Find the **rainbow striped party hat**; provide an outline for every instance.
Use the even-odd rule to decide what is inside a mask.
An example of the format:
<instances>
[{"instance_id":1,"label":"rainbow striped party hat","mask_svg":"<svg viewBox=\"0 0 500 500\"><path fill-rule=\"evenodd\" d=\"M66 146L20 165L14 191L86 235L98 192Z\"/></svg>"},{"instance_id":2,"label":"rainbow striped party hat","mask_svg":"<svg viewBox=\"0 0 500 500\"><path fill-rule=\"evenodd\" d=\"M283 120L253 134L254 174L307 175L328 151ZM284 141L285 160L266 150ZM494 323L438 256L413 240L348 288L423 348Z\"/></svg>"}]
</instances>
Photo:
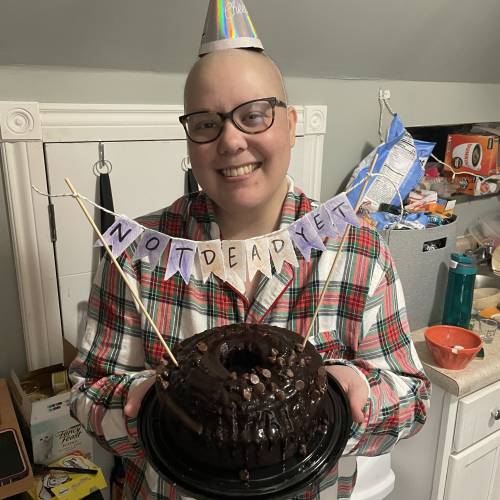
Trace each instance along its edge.
<instances>
[{"instance_id":1,"label":"rainbow striped party hat","mask_svg":"<svg viewBox=\"0 0 500 500\"><path fill-rule=\"evenodd\" d=\"M200 56L214 51L232 48L251 48L263 50L263 46L257 34L250 17L247 9L242 0L210 0L199 52Z\"/></svg>"}]
</instances>

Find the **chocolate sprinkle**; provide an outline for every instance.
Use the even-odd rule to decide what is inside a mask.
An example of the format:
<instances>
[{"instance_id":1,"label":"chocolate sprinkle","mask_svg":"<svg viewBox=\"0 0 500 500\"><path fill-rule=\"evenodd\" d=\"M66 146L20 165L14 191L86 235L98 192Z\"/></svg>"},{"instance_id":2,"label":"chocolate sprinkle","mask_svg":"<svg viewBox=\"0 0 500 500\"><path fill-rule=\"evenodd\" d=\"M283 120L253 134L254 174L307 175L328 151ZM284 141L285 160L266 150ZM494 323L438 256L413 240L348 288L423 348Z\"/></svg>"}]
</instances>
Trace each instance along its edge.
<instances>
[{"instance_id":1,"label":"chocolate sprinkle","mask_svg":"<svg viewBox=\"0 0 500 500\"><path fill-rule=\"evenodd\" d=\"M284 391L280 390L277 390L276 392L276 396L278 400L283 401L285 399L285 395Z\"/></svg>"},{"instance_id":2,"label":"chocolate sprinkle","mask_svg":"<svg viewBox=\"0 0 500 500\"><path fill-rule=\"evenodd\" d=\"M243 388L243 398L248 401L250 401L251 397L251 391L249 389L245 388L244 390Z\"/></svg>"},{"instance_id":3,"label":"chocolate sprinkle","mask_svg":"<svg viewBox=\"0 0 500 500\"><path fill-rule=\"evenodd\" d=\"M304 347L303 344L299 343L298 342L295 346L295 350L301 353L302 352L304 351Z\"/></svg>"},{"instance_id":4,"label":"chocolate sprinkle","mask_svg":"<svg viewBox=\"0 0 500 500\"><path fill-rule=\"evenodd\" d=\"M244 469L239 472L239 476L242 481L248 481L250 478L250 474L248 470L246 469Z\"/></svg>"},{"instance_id":5,"label":"chocolate sprinkle","mask_svg":"<svg viewBox=\"0 0 500 500\"><path fill-rule=\"evenodd\" d=\"M255 391L260 394L263 394L265 391L265 387L263 383L261 382L260 382L255 385Z\"/></svg>"},{"instance_id":6,"label":"chocolate sprinkle","mask_svg":"<svg viewBox=\"0 0 500 500\"><path fill-rule=\"evenodd\" d=\"M205 342L201 341L196 344L197 349L202 353L203 353L207 352L208 348L207 344Z\"/></svg>"},{"instance_id":7,"label":"chocolate sprinkle","mask_svg":"<svg viewBox=\"0 0 500 500\"><path fill-rule=\"evenodd\" d=\"M305 385L304 381L300 380L297 380L295 384L295 388L299 391L303 390L305 386Z\"/></svg>"}]
</instances>

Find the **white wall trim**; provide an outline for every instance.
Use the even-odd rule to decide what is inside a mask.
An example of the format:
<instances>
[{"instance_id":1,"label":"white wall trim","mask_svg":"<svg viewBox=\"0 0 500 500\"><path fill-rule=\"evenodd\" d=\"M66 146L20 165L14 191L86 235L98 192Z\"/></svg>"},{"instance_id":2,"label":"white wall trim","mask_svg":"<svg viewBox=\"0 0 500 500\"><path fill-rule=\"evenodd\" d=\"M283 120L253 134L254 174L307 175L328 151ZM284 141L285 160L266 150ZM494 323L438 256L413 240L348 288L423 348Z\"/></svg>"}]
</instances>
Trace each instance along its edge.
<instances>
[{"instance_id":1,"label":"white wall trim","mask_svg":"<svg viewBox=\"0 0 500 500\"><path fill-rule=\"evenodd\" d=\"M49 234L47 211L47 202L36 195L31 189L31 184L35 183L43 189L47 190L44 173L44 161L41 141L37 143L22 142L8 143L3 142L0 146L4 171L5 187L15 264L28 368L33 369L52 364L62 362L62 354L61 329L54 256Z\"/></svg>"},{"instance_id":2,"label":"white wall trim","mask_svg":"<svg viewBox=\"0 0 500 500\"><path fill-rule=\"evenodd\" d=\"M32 191L31 183L48 192L43 151L43 144L49 142L121 141L156 140L185 140L184 132L177 118L183 113L182 105L128 105L48 103L0 101L0 148L4 171L9 221L11 229L24 335L29 369L35 369L63 361L62 337L55 265L46 200ZM327 106L295 106L298 113L297 136L305 136L307 153L314 163L308 166L306 181L302 187L309 194L318 199L321 191L321 174L323 143L326 130Z\"/></svg>"}]
</instances>

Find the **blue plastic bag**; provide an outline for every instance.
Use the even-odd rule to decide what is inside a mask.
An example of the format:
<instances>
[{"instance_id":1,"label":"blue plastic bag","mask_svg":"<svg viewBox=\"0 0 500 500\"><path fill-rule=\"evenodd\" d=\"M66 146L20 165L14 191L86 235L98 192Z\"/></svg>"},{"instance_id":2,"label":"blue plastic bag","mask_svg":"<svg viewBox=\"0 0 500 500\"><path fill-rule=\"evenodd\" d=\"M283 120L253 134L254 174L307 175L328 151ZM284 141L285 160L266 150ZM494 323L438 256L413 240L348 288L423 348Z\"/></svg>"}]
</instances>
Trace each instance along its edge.
<instances>
[{"instance_id":1,"label":"blue plastic bag","mask_svg":"<svg viewBox=\"0 0 500 500\"><path fill-rule=\"evenodd\" d=\"M347 188L347 197L354 207L358 199L375 152L378 156L373 170L373 174L383 174L370 178L363 199L370 202L369 210L376 211L381 202L398 206L420 182L424 175L426 163L436 143L417 140L414 140L404 127L398 115L395 115L389 127L386 142L382 143L365 158L354 171ZM396 193L396 186L401 197ZM349 190L350 185L354 188Z\"/></svg>"}]
</instances>

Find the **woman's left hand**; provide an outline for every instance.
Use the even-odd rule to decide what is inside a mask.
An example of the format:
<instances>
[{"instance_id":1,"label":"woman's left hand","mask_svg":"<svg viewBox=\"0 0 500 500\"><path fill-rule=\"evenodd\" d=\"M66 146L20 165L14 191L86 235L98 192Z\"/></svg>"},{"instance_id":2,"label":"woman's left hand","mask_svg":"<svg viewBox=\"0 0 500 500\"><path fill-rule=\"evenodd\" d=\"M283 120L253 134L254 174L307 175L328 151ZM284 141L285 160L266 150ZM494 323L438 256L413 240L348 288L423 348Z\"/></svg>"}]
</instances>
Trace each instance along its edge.
<instances>
[{"instance_id":1,"label":"woman's left hand","mask_svg":"<svg viewBox=\"0 0 500 500\"><path fill-rule=\"evenodd\" d=\"M350 406L352 417L354 421L361 424L365 419L363 409L367 401L369 393L367 384L356 371L349 367L344 365L326 365L327 370L340 384L346 393Z\"/></svg>"}]
</instances>

